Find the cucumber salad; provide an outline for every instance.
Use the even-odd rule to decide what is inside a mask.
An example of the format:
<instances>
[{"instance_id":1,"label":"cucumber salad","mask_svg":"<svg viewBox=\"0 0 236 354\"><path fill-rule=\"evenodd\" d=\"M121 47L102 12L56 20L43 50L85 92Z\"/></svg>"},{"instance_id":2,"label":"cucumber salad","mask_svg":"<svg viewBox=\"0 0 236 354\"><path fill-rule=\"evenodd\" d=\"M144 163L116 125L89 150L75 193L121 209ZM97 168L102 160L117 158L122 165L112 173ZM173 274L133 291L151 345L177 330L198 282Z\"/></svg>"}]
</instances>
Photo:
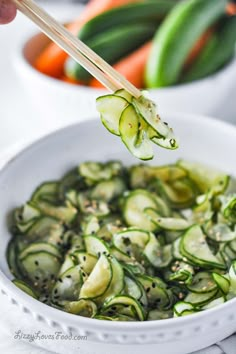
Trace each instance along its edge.
<instances>
[{"instance_id":1,"label":"cucumber salad","mask_svg":"<svg viewBox=\"0 0 236 354\"><path fill-rule=\"evenodd\" d=\"M175 164L162 166L138 165L127 167L117 160L101 163L88 161L82 163L57 181L49 181L40 185L24 205L14 210L12 214L11 230L12 236L7 249L7 258L10 270L14 277L14 284L31 296L48 305L66 312L91 318L114 321L142 321L157 320L183 316L199 312L221 304L236 296L236 187L230 177L222 173L199 164L179 159Z\"/></svg>"},{"instance_id":2,"label":"cucumber salad","mask_svg":"<svg viewBox=\"0 0 236 354\"><path fill-rule=\"evenodd\" d=\"M138 98L134 97L124 89L120 89L114 93L98 97L96 101L97 103L97 110L99 111L103 125L113 134L121 137L121 139L130 152L136 157L142 160L151 160L154 156L153 147L153 143L158 145L161 147L172 150L178 148L178 143L172 128L170 128L167 122L163 122L157 112L155 103L148 98L145 93Z\"/></svg>"}]
</instances>

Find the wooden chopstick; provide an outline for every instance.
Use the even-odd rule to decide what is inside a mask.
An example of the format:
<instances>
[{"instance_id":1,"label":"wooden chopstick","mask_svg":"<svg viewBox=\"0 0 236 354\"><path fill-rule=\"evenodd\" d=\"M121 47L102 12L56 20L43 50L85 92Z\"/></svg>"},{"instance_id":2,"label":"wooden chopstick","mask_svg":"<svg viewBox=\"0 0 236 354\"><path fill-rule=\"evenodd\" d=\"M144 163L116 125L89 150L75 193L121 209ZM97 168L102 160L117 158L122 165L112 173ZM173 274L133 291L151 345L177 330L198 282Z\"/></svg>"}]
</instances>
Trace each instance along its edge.
<instances>
[{"instance_id":1,"label":"wooden chopstick","mask_svg":"<svg viewBox=\"0 0 236 354\"><path fill-rule=\"evenodd\" d=\"M72 57L79 63L109 90L113 92L119 89L123 88L133 96L137 98L141 96L142 92L127 80L98 55L85 44L72 34L62 25L41 8L32 0L13 0L19 10L30 19L53 41Z\"/></svg>"}]
</instances>

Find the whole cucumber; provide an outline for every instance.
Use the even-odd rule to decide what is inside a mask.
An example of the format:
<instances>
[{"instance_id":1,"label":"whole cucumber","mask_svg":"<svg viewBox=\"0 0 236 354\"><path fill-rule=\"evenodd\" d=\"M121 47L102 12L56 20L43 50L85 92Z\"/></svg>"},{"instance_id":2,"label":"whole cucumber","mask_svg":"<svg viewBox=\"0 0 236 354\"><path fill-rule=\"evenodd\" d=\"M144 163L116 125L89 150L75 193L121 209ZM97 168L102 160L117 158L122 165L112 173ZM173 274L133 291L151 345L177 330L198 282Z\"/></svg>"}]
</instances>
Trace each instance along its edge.
<instances>
[{"instance_id":1,"label":"whole cucumber","mask_svg":"<svg viewBox=\"0 0 236 354\"><path fill-rule=\"evenodd\" d=\"M177 83L187 56L196 42L203 33L224 14L227 0L185 0L177 4L162 23L158 30L153 42L153 46L149 57L146 69L145 78L147 88L169 86Z\"/></svg>"},{"instance_id":2,"label":"whole cucumber","mask_svg":"<svg viewBox=\"0 0 236 354\"><path fill-rule=\"evenodd\" d=\"M216 31L203 50L199 56L193 64L189 69L183 76L182 82L189 82L195 80L200 79L215 72L227 63L233 57L235 53L236 37L236 16L232 16L225 19L220 26L220 28Z\"/></svg>"},{"instance_id":3,"label":"whole cucumber","mask_svg":"<svg viewBox=\"0 0 236 354\"><path fill-rule=\"evenodd\" d=\"M152 22L157 23L164 18L171 9L176 4L176 0L150 0L145 2L137 3L130 4L112 9L105 12L95 17L89 21L83 26L79 32L78 36L82 41L86 41L90 38L111 28L118 25L145 22Z\"/></svg>"},{"instance_id":4,"label":"whole cucumber","mask_svg":"<svg viewBox=\"0 0 236 354\"><path fill-rule=\"evenodd\" d=\"M115 63L121 58L127 55L143 44L148 40L153 37L156 30L156 26L151 24L140 24L134 24L123 26L118 26L108 31L99 34L95 37L90 40L88 40L86 44L105 60L111 64ZM73 59L69 58L66 63L65 71L68 77L82 81L87 82L91 79L91 75L79 64L75 61Z\"/></svg>"}]
</instances>

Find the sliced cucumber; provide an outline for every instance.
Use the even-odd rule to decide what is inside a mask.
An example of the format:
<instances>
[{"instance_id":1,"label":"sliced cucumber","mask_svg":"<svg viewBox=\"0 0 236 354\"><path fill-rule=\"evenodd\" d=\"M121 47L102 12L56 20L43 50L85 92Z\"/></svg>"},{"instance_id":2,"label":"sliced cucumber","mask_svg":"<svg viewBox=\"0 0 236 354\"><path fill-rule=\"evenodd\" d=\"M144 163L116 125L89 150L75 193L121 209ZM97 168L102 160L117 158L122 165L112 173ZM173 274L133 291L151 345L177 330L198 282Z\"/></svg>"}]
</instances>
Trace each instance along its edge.
<instances>
[{"instance_id":1,"label":"sliced cucumber","mask_svg":"<svg viewBox=\"0 0 236 354\"><path fill-rule=\"evenodd\" d=\"M120 134L119 127L119 123L121 115L124 109L128 106L129 102L124 98L120 96L114 95L105 95L107 96L102 96L97 98L96 102L96 106L99 113L100 113L102 122L104 125L111 133L119 136Z\"/></svg>"},{"instance_id":2,"label":"sliced cucumber","mask_svg":"<svg viewBox=\"0 0 236 354\"><path fill-rule=\"evenodd\" d=\"M170 304L170 298L169 298L167 290L165 289L165 285L159 278L153 277L149 277L144 275L140 275L139 277L138 275L138 280L143 286L146 292L147 297L150 307L154 307L159 309L163 309L168 307Z\"/></svg>"},{"instance_id":3,"label":"sliced cucumber","mask_svg":"<svg viewBox=\"0 0 236 354\"><path fill-rule=\"evenodd\" d=\"M229 225L221 223L215 224L212 225L210 222L206 225L205 230L208 238L216 242L226 242L233 241L235 238L236 240L236 226L233 231L231 229L229 226Z\"/></svg>"},{"instance_id":4,"label":"sliced cucumber","mask_svg":"<svg viewBox=\"0 0 236 354\"><path fill-rule=\"evenodd\" d=\"M182 167L172 164L174 165L158 166L152 166L141 164L143 165L136 165L131 167L130 170L130 182L133 189L146 187L147 183L148 183L153 180L158 179L162 180L164 182L172 182L172 181L186 177L187 173Z\"/></svg>"},{"instance_id":5,"label":"sliced cucumber","mask_svg":"<svg viewBox=\"0 0 236 354\"><path fill-rule=\"evenodd\" d=\"M77 260L81 268L82 269L84 270L86 274L90 274L92 271L97 262L97 257L88 253L84 251L75 251L72 255L72 257L76 257Z\"/></svg>"},{"instance_id":6,"label":"sliced cucumber","mask_svg":"<svg viewBox=\"0 0 236 354\"><path fill-rule=\"evenodd\" d=\"M92 255L96 256L100 256L102 254L109 254L109 249L104 241L103 241L99 238L93 235L89 235L84 237L84 240L87 252Z\"/></svg>"},{"instance_id":7,"label":"sliced cucumber","mask_svg":"<svg viewBox=\"0 0 236 354\"><path fill-rule=\"evenodd\" d=\"M90 197L92 200L95 199L102 200L106 202L109 202L116 198L124 193L127 188L124 182L121 178L117 177L116 177L106 181L102 181L97 184L93 189L91 192Z\"/></svg>"},{"instance_id":8,"label":"sliced cucumber","mask_svg":"<svg viewBox=\"0 0 236 354\"><path fill-rule=\"evenodd\" d=\"M228 294L230 287L230 280L228 279L224 276L217 273L213 273L212 276L220 291L222 291L223 294L226 295Z\"/></svg>"},{"instance_id":9,"label":"sliced cucumber","mask_svg":"<svg viewBox=\"0 0 236 354\"><path fill-rule=\"evenodd\" d=\"M77 265L71 268L70 268L63 273L58 279L52 291L51 297L52 301L57 303L58 302L66 300L67 301L75 301L79 299L80 290L86 277L86 275L82 273L81 266Z\"/></svg>"},{"instance_id":10,"label":"sliced cucumber","mask_svg":"<svg viewBox=\"0 0 236 354\"><path fill-rule=\"evenodd\" d=\"M107 290L112 280L112 267L111 263L109 259L106 255L102 254L96 264L91 273L83 285L80 292L80 298L84 298L95 299L103 295Z\"/></svg>"},{"instance_id":11,"label":"sliced cucumber","mask_svg":"<svg viewBox=\"0 0 236 354\"><path fill-rule=\"evenodd\" d=\"M31 281L35 288L42 288L42 285L46 290L50 286L52 279L55 279L59 271L61 263L59 259L53 254L43 251L36 252L27 254L24 258L21 259L21 264L26 277Z\"/></svg>"},{"instance_id":12,"label":"sliced cucumber","mask_svg":"<svg viewBox=\"0 0 236 354\"><path fill-rule=\"evenodd\" d=\"M140 189L133 191L129 193L125 199L123 209L123 216L127 224L131 226L135 226L148 231L155 231L158 227L151 221L148 218L144 213L145 208L150 208L157 209L157 205L154 198L152 194L147 191Z\"/></svg>"},{"instance_id":13,"label":"sliced cucumber","mask_svg":"<svg viewBox=\"0 0 236 354\"><path fill-rule=\"evenodd\" d=\"M209 292L203 293L190 293L186 296L185 301L186 302L190 303L195 306L201 306L213 300L215 297L217 293L217 290L214 290Z\"/></svg>"},{"instance_id":14,"label":"sliced cucumber","mask_svg":"<svg viewBox=\"0 0 236 354\"><path fill-rule=\"evenodd\" d=\"M131 153L136 157L142 160L149 160L153 158L153 149L150 141L145 130L145 123L135 110L132 104L129 104L123 111L120 118L119 123L119 130L121 138L124 143Z\"/></svg>"},{"instance_id":15,"label":"sliced cucumber","mask_svg":"<svg viewBox=\"0 0 236 354\"><path fill-rule=\"evenodd\" d=\"M131 306L133 310L134 310L137 317L140 321L143 321L145 319L145 315L141 305L140 305L138 301L133 298L129 296L126 296L118 295L109 300L104 304L103 311L104 311L112 307L119 305L127 306Z\"/></svg>"},{"instance_id":16,"label":"sliced cucumber","mask_svg":"<svg viewBox=\"0 0 236 354\"><path fill-rule=\"evenodd\" d=\"M134 106L137 111L152 129L153 132L154 130L155 139L165 140L169 140L170 145L172 149L174 149L178 147L177 141L176 140L173 135L173 131L167 124L162 121L160 117L157 113L156 110L156 106L154 102L148 99L145 96L141 96L139 99L133 98L133 102ZM152 135L151 138L152 140Z\"/></svg>"},{"instance_id":17,"label":"sliced cucumber","mask_svg":"<svg viewBox=\"0 0 236 354\"><path fill-rule=\"evenodd\" d=\"M233 194L233 195L226 196L228 197L223 196L220 198L222 203L222 207L221 207L224 217L230 222L234 224L236 223L236 194Z\"/></svg>"},{"instance_id":18,"label":"sliced cucumber","mask_svg":"<svg viewBox=\"0 0 236 354\"><path fill-rule=\"evenodd\" d=\"M173 311L171 310L162 311L155 309L154 310L150 310L148 314L147 320L149 321L160 320L167 319L173 317Z\"/></svg>"},{"instance_id":19,"label":"sliced cucumber","mask_svg":"<svg viewBox=\"0 0 236 354\"><path fill-rule=\"evenodd\" d=\"M116 91L115 94L115 95L123 98L130 103L131 103L132 99L132 95L124 89L120 89Z\"/></svg>"},{"instance_id":20,"label":"sliced cucumber","mask_svg":"<svg viewBox=\"0 0 236 354\"><path fill-rule=\"evenodd\" d=\"M17 279L14 279L12 282L20 289L30 296L36 299L38 299L38 297L34 290L25 282L21 280Z\"/></svg>"},{"instance_id":21,"label":"sliced cucumber","mask_svg":"<svg viewBox=\"0 0 236 354\"><path fill-rule=\"evenodd\" d=\"M155 224L160 228L165 230L176 231L180 231L185 230L191 226L190 222L185 219L181 218L175 218L167 217L165 218L160 216L156 210L152 208L147 208L143 211L154 224Z\"/></svg>"},{"instance_id":22,"label":"sliced cucumber","mask_svg":"<svg viewBox=\"0 0 236 354\"><path fill-rule=\"evenodd\" d=\"M80 192L77 196L77 201L80 211L85 214L89 215L93 215L99 217L105 216L109 214L110 210L106 201L102 200L92 200L90 196L91 195L86 192Z\"/></svg>"},{"instance_id":23,"label":"sliced cucumber","mask_svg":"<svg viewBox=\"0 0 236 354\"><path fill-rule=\"evenodd\" d=\"M85 299L81 299L77 301L63 302L63 306L65 311L73 314L91 318L91 317L95 317L97 312L97 307L95 303L93 301Z\"/></svg>"},{"instance_id":24,"label":"sliced cucumber","mask_svg":"<svg viewBox=\"0 0 236 354\"><path fill-rule=\"evenodd\" d=\"M101 297L99 300L99 302L103 302L107 299L113 296L117 295L121 293L124 287L124 272L122 267L120 264L114 257L110 256L109 257L109 262L110 260L112 274L112 278L108 287L105 292Z\"/></svg>"},{"instance_id":25,"label":"sliced cucumber","mask_svg":"<svg viewBox=\"0 0 236 354\"><path fill-rule=\"evenodd\" d=\"M150 239L146 246L144 250L144 254L152 266L156 267L157 268L164 268L168 266L171 262L173 258L172 255L172 249L171 245L165 245L163 248L157 238L152 234L150 234Z\"/></svg>"},{"instance_id":26,"label":"sliced cucumber","mask_svg":"<svg viewBox=\"0 0 236 354\"><path fill-rule=\"evenodd\" d=\"M229 176L219 171L199 163L193 163L186 160L179 160L178 165L183 168L188 172L190 178L195 182L199 189L202 193L206 193L210 189L216 194L221 193L225 191L229 183Z\"/></svg>"},{"instance_id":27,"label":"sliced cucumber","mask_svg":"<svg viewBox=\"0 0 236 354\"><path fill-rule=\"evenodd\" d=\"M32 241L37 239L41 239L49 235L49 234L52 230L59 229L57 230L61 231L61 226L60 222L56 219L51 217L45 216L43 216L36 220L32 225L27 231L26 234Z\"/></svg>"},{"instance_id":28,"label":"sliced cucumber","mask_svg":"<svg viewBox=\"0 0 236 354\"><path fill-rule=\"evenodd\" d=\"M150 238L150 236L149 232L144 231L137 228L128 228L127 230L119 232L113 236L113 242L115 247L125 254L129 256L133 254L133 246L138 246L141 250L144 249Z\"/></svg>"},{"instance_id":29,"label":"sliced cucumber","mask_svg":"<svg viewBox=\"0 0 236 354\"><path fill-rule=\"evenodd\" d=\"M81 163L78 167L79 174L88 181L95 183L102 180L108 180L112 178L113 176L117 176L121 171L123 167L119 161L111 161L107 163L101 163L88 161L88 162Z\"/></svg>"},{"instance_id":30,"label":"sliced cucumber","mask_svg":"<svg viewBox=\"0 0 236 354\"><path fill-rule=\"evenodd\" d=\"M34 243L29 245L20 252L19 257L20 260L24 258L26 256L31 253L43 251L47 252L51 254L60 259L61 258L61 254L59 250L55 245L44 242L36 242Z\"/></svg>"},{"instance_id":31,"label":"sliced cucumber","mask_svg":"<svg viewBox=\"0 0 236 354\"><path fill-rule=\"evenodd\" d=\"M192 283L187 285L188 290L194 293L202 293L200 294L211 292L217 289L217 287L212 274L207 272L198 272L193 278Z\"/></svg>"},{"instance_id":32,"label":"sliced cucumber","mask_svg":"<svg viewBox=\"0 0 236 354\"><path fill-rule=\"evenodd\" d=\"M130 296L136 299L137 300L141 299L142 295L142 290L138 282L131 278L127 276L124 277L125 287L125 293L126 293Z\"/></svg>"},{"instance_id":33,"label":"sliced cucumber","mask_svg":"<svg viewBox=\"0 0 236 354\"><path fill-rule=\"evenodd\" d=\"M178 317L194 313L194 312L198 312L197 311L196 307L192 304L184 301L183 301L176 303L174 306L174 313L176 317Z\"/></svg>"},{"instance_id":34,"label":"sliced cucumber","mask_svg":"<svg viewBox=\"0 0 236 354\"><path fill-rule=\"evenodd\" d=\"M226 265L212 253L207 243L204 235L201 229L197 224L187 230L181 241L180 247L182 255L188 259L195 264L204 267L215 267L221 269L225 269Z\"/></svg>"}]
</instances>

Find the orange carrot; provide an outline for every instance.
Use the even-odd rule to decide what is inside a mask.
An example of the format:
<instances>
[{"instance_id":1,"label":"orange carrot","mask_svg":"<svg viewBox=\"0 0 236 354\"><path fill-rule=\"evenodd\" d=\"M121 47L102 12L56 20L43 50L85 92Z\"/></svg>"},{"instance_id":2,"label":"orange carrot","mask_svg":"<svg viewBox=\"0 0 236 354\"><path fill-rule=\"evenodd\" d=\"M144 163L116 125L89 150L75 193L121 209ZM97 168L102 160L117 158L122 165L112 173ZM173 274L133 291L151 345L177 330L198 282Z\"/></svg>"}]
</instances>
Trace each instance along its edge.
<instances>
[{"instance_id":1,"label":"orange carrot","mask_svg":"<svg viewBox=\"0 0 236 354\"><path fill-rule=\"evenodd\" d=\"M211 37L213 33L214 29L212 28L210 28L203 34L195 44L188 56L185 63L185 68L188 68L193 63L200 53L208 41Z\"/></svg>"},{"instance_id":2,"label":"orange carrot","mask_svg":"<svg viewBox=\"0 0 236 354\"><path fill-rule=\"evenodd\" d=\"M50 42L50 43L42 52L35 61L34 65L36 69L45 74L56 78L60 78L63 74L63 70L64 64L68 56L65 52L54 43ZM130 3L140 1L138 0L90 0L90 1L82 13L79 18L72 23L67 26L67 29L74 34L77 34L80 28L88 21L92 18L99 14L112 8L124 5Z\"/></svg>"},{"instance_id":3,"label":"orange carrot","mask_svg":"<svg viewBox=\"0 0 236 354\"><path fill-rule=\"evenodd\" d=\"M146 63L150 52L151 46L151 42L149 42L144 45L126 57L122 59L113 66L116 70L124 76L134 85L139 88L144 88L144 72ZM95 79L92 79L89 86L96 88L101 88L103 87L101 83Z\"/></svg>"},{"instance_id":4,"label":"orange carrot","mask_svg":"<svg viewBox=\"0 0 236 354\"><path fill-rule=\"evenodd\" d=\"M77 80L70 78L66 77L68 76L62 75L64 76L60 77L60 80L65 82L68 83L75 85L83 85L83 83L78 81L79 80Z\"/></svg>"},{"instance_id":5,"label":"orange carrot","mask_svg":"<svg viewBox=\"0 0 236 354\"><path fill-rule=\"evenodd\" d=\"M228 15L236 15L236 4L234 3L229 3L226 8L226 11Z\"/></svg>"}]
</instances>

